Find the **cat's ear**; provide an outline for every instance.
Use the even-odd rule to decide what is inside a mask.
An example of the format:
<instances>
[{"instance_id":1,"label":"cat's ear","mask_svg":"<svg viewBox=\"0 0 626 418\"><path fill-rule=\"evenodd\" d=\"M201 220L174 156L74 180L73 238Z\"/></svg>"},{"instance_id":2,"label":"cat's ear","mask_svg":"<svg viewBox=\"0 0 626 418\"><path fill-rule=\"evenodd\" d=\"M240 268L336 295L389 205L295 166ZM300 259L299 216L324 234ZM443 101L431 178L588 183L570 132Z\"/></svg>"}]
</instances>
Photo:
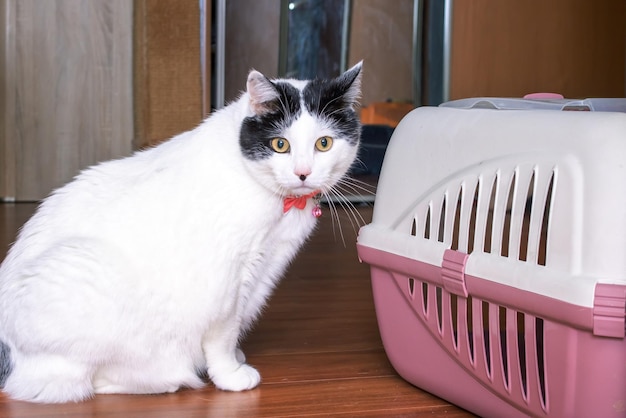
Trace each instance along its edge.
<instances>
[{"instance_id":1,"label":"cat's ear","mask_svg":"<svg viewBox=\"0 0 626 418\"><path fill-rule=\"evenodd\" d=\"M249 104L252 112L257 115L261 115L271 110L271 103L279 98L279 93L272 82L266 77L256 70L252 70L248 75L247 84L247 90L249 97Z\"/></svg>"},{"instance_id":2,"label":"cat's ear","mask_svg":"<svg viewBox=\"0 0 626 418\"><path fill-rule=\"evenodd\" d=\"M335 79L336 85L338 86L338 90L342 93L342 97L347 104L352 107L356 106L361 96L361 73L363 61L361 61Z\"/></svg>"}]
</instances>

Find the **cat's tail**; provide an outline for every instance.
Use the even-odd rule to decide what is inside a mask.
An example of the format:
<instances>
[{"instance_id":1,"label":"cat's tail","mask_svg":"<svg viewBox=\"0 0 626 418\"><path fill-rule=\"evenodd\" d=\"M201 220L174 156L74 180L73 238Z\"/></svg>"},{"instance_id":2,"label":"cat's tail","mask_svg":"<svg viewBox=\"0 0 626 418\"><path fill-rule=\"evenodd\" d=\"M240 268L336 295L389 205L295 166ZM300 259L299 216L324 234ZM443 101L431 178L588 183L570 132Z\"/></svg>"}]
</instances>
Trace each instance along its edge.
<instances>
[{"instance_id":1,"label":"cat's tail","mask_svg":"<svg viewBox=\"0 0 626 418\"><path fill-rule=\"evenodd\" d=\"M6 381L13 369L13 363L11 357L11 351L9 346L0 340L0 388L3 388Z\"/></svg>"}]
</instances>

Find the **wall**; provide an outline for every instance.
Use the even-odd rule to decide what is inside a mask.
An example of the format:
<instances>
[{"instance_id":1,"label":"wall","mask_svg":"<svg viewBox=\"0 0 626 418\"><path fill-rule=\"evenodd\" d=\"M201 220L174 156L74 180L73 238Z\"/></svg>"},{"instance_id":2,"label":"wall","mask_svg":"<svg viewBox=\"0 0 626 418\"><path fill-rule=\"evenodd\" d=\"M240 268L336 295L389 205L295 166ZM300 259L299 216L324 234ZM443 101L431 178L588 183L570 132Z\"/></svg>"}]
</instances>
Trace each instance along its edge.
<instances>
[{"instance_id":1,"label":"wall","mask_svg":"<svg viewBox=\"0 0 626 418\"><path fill-rule=\"evenodd\" d=\"M389 100L403 102L413 100L412 75L413 43L412 39L413 23L413 0L395 0L391 3L387 0L353 0L348 65L352 65L362 59L364 60L362 105Z\"/></svg>"},{"instance_id":2,"label":"wall","mask_svg":"<svg viewBox=\"0 0 626 418\"><path fill-rule=\"evenodd\" d=\"M245 90L247 77L250 70L254 68L270 78L278 77L280 21L280 1L276 0L228 0L226 4L226 15L225 88L224 95L226 104L239 97L240 93Z\"/></svg>"},{"instance_id":3,"label":"wall","mask_svg":"<svg viewBox=\"0 0 626 418\"><path fill-rule=\"evenodd\" d=\"M352 0L352 16L350 24L350 41L348 67L363 59L364 63L362 104L367 104L374 101L408 101L412 100L412 56L413 0L394 0L392 8L388 0ZM261 0L253 2L242 0L228 0L226 12L226 78L225 97L227 102L236 98L244 88L248 70L255 68L271 78L278 76L278 70L280 33L280 0Z\"/></svg>"},{"instance_id":4,"label":"wall","mask_svg":"<svg viewBox=\"0 0 626 418\"><path fill-rule=\"evenodd\" d=\"M201 15L198 1L158 0L134 0L134 28L133 32L134 52L133 56L135 136L134 143L135 149L157 144L179 133L192 129L203 120L203 101L209 92L202 89L201 56L207 52L201 50L200 39L201 19L207 19L210 25L210 15Z\"/></svg>"},{"instance_id":5,"label":"wall","mask_svg":"<svg viewBox=\"0 0 626 418\"><path fill-rule=\"evenodd\" d=\"M3 29L0 33L0 185L0 197L21 200L38 200L68 181L82 169L101 160L130 154L133 132L132 107L132 68L131 64L132 42L132 4L125 0L1 0L0 6Z\"/></svg>"},{"instance_id":6,"label":"wall","mask_svg":"<svg viewBox=\"0 0 626 418\"><path fill-rule=\"evenodd\" d=\"M626 2L622 0L591 1L587 0L497 0L454 1L450 91L452 99L457 98L483 96L522 96L527 93L548 91L557 92L571 98L598 97L623 97L626 92L625 80L626 70Z\"/></svg>"}]
</instances>

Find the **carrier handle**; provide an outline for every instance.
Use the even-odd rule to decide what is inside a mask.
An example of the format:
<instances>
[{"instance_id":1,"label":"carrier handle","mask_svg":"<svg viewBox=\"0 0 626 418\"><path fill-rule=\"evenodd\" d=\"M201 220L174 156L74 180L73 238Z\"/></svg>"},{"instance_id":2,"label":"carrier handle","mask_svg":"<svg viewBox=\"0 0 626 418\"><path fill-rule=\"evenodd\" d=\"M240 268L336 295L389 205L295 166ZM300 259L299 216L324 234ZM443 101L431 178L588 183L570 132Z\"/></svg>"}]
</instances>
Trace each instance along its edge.
<instances>
[{"instance_id":1,"label":"carrier handle","mask_svg":"<svg viewBox=\"0 0 626 418\"><path fill-rule=\"evenodd\" d=\"M538 92L540 93L533 93L527 94L522 98L527 99L544 100L548 100L555 99L560 100L564 99L564 96L560 94L556 93L542 92Z\"/></svg>"}]
</instances>

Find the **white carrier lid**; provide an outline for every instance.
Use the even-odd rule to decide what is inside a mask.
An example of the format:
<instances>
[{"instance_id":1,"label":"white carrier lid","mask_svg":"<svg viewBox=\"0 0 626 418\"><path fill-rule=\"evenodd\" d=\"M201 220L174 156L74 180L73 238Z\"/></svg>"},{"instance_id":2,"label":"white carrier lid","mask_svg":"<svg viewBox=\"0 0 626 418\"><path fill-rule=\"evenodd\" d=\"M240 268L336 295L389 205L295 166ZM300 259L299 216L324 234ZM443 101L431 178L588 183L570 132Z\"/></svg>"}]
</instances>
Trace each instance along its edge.
<instances>
[{"instance_id":1,"label":"white carrier lid","mask_svg":"<svg viewBox=\"0 0 626 418\"><path fill-rule=\"evenodd\" d=\"M487 97L469 98L450 101L440 105L440 107L446 107L466 109L487 109L510 110L538 110L581 111L626 112L626 98L597 98L575 99L566 99L562 95L550 93L537 93L527 95L522 98L509 98Z\"/></svg>"}]
</instances>

